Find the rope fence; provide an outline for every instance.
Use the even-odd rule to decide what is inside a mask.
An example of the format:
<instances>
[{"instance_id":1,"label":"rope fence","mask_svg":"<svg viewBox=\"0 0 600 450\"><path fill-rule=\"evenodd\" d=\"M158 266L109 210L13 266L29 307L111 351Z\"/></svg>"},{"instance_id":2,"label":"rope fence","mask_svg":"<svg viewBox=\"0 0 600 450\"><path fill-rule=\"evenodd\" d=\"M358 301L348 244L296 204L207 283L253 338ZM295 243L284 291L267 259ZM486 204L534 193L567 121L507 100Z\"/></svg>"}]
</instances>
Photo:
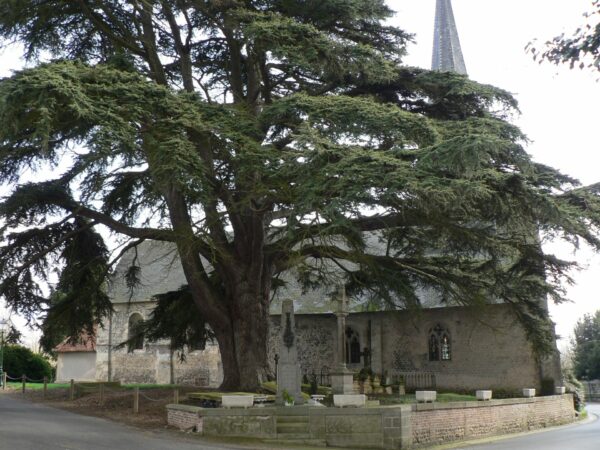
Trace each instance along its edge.
<instances>
[{"instance_id":1,"label":"rope fence","mask_svg":"<svg viewBox=\"0 0 600 450\"><path fill-rule=\"evenodd\" d=\"M4 373L7 379L15 381L21 381L22 379L22 377L18 377L14 378L9 376L5 371Z\"/></svg>"},{"instance_id":2,"label":"rope fence","mask_svg":"<svg viewBox=\"0 0 600 450\"><path fill-rule=\"evenodd\" d=\"M162 402L179 403L180 386L176 386L169 388L157 388L163 391L166 390L171 390L171 398L167 395L159 395L157 399L155 396L149 395L148 391L158 389L154 387L144 389L137 386L132 387L122 386L117 382L82 382L78 383L72 380L61 389L56 387L52 389L48 389L49 379L46 377L39 379L30 378L24 374L20 377L11 377L5 372L2 374L5 380L16 381L22 383L21 390L25 395L27 383L43 383L43 399L47 401L49 392L56 392L57 395L53 395L51 400L66 400L72 402L87 395L98 394L100 407L104 405L108 399L112 400L130 397L133 411L135 414L139 413L140 405L140 397L145 401L155 404ZM7 382L4 382L2 387L5 388Z\"/></svg>"}]
</instances>

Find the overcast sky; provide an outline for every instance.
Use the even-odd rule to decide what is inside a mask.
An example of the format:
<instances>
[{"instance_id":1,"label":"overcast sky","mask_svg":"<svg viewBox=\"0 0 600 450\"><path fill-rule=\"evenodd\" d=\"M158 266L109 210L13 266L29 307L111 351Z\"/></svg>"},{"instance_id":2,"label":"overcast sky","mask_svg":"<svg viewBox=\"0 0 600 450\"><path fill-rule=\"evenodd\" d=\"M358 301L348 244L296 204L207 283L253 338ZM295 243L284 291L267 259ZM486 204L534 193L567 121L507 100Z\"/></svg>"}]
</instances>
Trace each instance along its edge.
<instances>
[{"instance_id":1,"label":"overcast sky","mask_svg":"<svg viewBox=\"0 0 600 450\"><path fill-rule=\"evenodd\" d=\"M537 38L541 43L563 32L570 34L584 22L583 13L591 10L591 0L453 0L454 11L469 76L476 81L492 84L514 93L519 101L522 114L514 119L533 142L527 149L537 161L551 165L587 184L600 181L599 131L600 73L567 69L547 64L539 65L523 50L529 41ZM576 321L583 314L600 308L598 289L600 276L600 257L593 255L591 251L583 249L574 256L587 269L574 274L576 285L567 289L573 303L550 307L560 336L569 336ZM389 4L397 13L393 23L416 35L416 43L410 46L406 64L429 68L431 61L435 0L388 0ZM0 76L5 76L21 65L15 51L6 50L0 53ZM570 256L564 246L554 245L545 249L560 252L562 256ZM567 343L563 340L561 348Z\"/></svg>"}]
</instances>

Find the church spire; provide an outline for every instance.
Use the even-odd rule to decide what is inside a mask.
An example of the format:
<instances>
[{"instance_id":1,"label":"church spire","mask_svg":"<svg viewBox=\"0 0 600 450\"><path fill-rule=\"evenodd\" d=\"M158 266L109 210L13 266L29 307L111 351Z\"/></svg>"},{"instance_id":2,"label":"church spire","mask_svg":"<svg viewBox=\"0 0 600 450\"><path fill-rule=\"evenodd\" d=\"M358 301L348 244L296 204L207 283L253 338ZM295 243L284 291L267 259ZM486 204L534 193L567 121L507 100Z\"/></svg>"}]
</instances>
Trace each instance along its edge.
<instances>
[{"instance_id":1,"label":"church spire","mask_svg":"<svg viewBox=\"0 0 600 450\"><path fill-rule=\"evenodd\" d=\"M462 74L467 74L466 68L462 53L456 25L451 4L451 0L437 0L436 9L433 52L432 65L432 70L447 71L453 71Z\"/></svg>"}]
</instances>

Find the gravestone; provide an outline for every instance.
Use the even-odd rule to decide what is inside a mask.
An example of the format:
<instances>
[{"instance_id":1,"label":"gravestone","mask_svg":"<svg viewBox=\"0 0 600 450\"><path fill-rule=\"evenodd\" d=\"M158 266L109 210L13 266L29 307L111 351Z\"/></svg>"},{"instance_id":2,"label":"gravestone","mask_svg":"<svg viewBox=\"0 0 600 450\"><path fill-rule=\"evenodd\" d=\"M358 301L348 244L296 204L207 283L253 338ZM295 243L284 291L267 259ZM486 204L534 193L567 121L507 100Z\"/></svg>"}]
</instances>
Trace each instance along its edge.
<instances>
[{"instance_id":1,"label":"gravestone","mask_svg":"<svg viewBox=\"0 0 600 450\"><path fill-rule=\"evenodd\" d=\"M277 369L277 389L276 404L280 405L284 404L283 394L284 390L294 399L296 405L303 404L304 400L301 393L301 369L298 361L297 338L295 334L295 329L294 308L292 300L286 300L282 303L281 326L281 332L279 358Z\"/></svg>"},{"instance_id":2,"label":"gravestone","mask_svg":"<svg viewBox=\"0 0 600 450\"><path fill-rule=\"evenodd\" d=\"M335 394L354 394L353 376L353 372L347 369L346 362L346 348L345 341L346 319L349 312L345 290L343 287L337 302L338 303L335 314L337 319L337 338L336 365L335 370L330 375L332 391Z\"/></svg>"}]
</instances>

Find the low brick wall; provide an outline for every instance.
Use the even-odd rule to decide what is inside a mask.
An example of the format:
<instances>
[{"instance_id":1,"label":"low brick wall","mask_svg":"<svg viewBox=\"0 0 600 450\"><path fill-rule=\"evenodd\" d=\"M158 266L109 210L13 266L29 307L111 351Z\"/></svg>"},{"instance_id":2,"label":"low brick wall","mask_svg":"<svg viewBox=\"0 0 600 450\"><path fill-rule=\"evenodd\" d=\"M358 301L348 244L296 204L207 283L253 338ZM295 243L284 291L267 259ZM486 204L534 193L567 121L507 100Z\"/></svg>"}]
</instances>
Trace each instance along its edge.
<instances>
[{"instance_id":1,"label":"low brick wall","mask_svg":"<svg viewBox=\"0 0 600 450\"><path fill-rule=\"evenodd\" d=\"M187 431L191 429L195 429L195 431L202 432L203 424L203 420L199 413L202 408L187 405L171 404L167 408L167 419L169 425L179 428L180 430Z\"/></svg>"},{"instance_id":2,"label":"low brick wall","mask_svg":"<svg viewBox=\"0 0 600 450\"><path fill-rule=\"evenodd\" d=\"M181 405L167 405L169 424L185 430L198 425L205 436L246 437L264 439L290 439L277 430L289 428L289 421L303 423L303 439L314 440L331 447L370 449L407 449L487 436L501 435L572 422L575 417L572 394L558 396L471 402L437 403L361 408L277 407L252 408L246 409L203 408Z\"/></svg>"},{"instance_id":3,"label":"low brick wall","mask_svg":"<svg viewBox=\"0 0 600 450\"><path fill-rule=\"evenodd\" d=\"M482 437L515 433L573 422L575 415L572 395L566 395L516 399L493 400L484 402L467 402L420 404L414 405L411 417L412 443L415 447L446 443L457 440L473 439Z\"/></svg>"}]
</instances>

